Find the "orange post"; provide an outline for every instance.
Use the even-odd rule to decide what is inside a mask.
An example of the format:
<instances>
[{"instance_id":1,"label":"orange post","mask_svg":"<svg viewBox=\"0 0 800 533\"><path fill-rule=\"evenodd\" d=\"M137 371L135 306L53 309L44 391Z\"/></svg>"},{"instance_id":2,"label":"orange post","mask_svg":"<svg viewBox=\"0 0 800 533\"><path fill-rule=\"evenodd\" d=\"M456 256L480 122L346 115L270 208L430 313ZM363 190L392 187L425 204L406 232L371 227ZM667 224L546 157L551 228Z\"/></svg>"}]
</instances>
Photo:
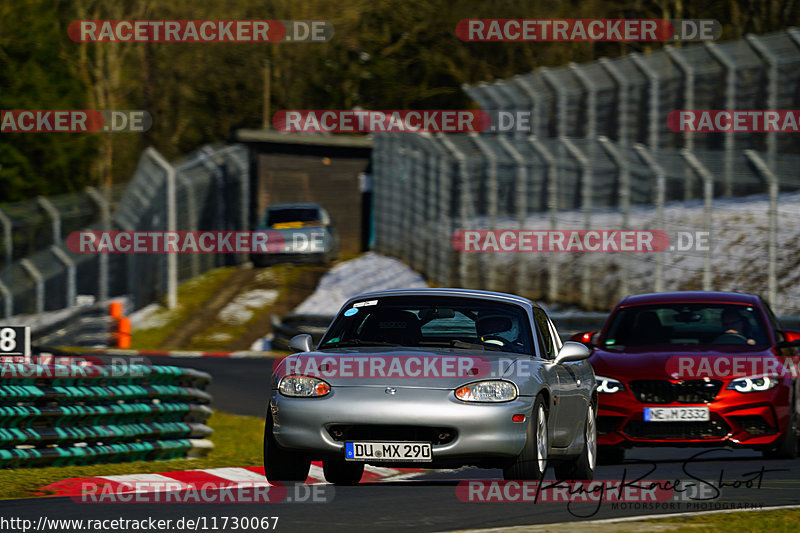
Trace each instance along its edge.
<instances>
[{"instance_id":1,"label":"orange post","mask_svg":"<svg viewBox=\"0 0 800 533\"><path fill-rule=\"evenodd\" d=\"M118 348L129 349L131 346L131 335L132 331L130 317L121 317L118 321L118 327L117 344Z\"/></svg>"},{"instance_id":2,"label":"orange post","mask_svg":"<svg viewBox=\"0 0 800 533\"><path fill-rule=\"evenodd\" d=\"M109 314L112 318L117 319L122 318L123 309L122 302L116 301L112 301L109 305Z\"/></svg>"}]
</instances>

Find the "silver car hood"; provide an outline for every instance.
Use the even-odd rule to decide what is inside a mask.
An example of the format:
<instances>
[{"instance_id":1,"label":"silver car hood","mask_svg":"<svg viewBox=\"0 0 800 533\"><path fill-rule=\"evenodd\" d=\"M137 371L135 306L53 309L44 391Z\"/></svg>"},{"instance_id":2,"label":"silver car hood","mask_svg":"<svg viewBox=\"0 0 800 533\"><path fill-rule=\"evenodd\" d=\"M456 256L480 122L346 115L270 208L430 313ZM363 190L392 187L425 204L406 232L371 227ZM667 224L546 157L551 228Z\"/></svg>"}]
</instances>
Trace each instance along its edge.
<instances>
[{"instance_id":1,"label":"silver car hood","mask_svg":"<svg viewBox=\"0 0 800 533\"><path fill-rule=\"evenodd\" d=\"M358 347L354 348L341 348L292 354L276 362L274 370L278 379L288 374L305 375L316 377L335 387L377 387L453 389L470 382L502 378L516 361L532 359L529 355L494 351L435 348Z\"/></svg>"}]
</instances>

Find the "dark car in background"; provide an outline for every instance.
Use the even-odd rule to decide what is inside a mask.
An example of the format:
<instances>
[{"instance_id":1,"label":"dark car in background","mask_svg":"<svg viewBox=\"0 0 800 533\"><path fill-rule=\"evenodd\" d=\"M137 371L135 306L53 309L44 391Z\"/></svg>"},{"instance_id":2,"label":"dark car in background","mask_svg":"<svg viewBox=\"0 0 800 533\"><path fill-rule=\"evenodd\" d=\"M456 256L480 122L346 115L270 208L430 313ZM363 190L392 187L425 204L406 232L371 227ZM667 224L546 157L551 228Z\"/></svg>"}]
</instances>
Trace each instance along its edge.
<instances>
[{"instance_id":1,"label":"dark car in background","mask_svg":"<svg viewBox=\"0 0 800 533\"><path fill-rule=\"evenodd\" d=\"M270 253L252 253L251 258L255 266L260 267L283 262L314 263L327 264L337 259L339 251L339 239L332 220L327 211L317 203L304 202L300 203L276 204L269 207L262 216L255 231L268 231L272 234L279 234L282 239L282 247Z\"/></svg>"},{"instance_id":2,"label":"dark car in background","mask_svg":"<svg viewBox=\"0 0 800 533\"><path fill-rule=\"evenodd\" d=\"M765 301L754 295L724 292L673 292L629 296L617 303L600 331L580 333L572 338L587 343L593 350L590 358L598 383L598 447L601 460L615 462L624 459L624 448L636 446L721 445L741 446L760 450L769 458L792 458L797 456L798 436L799 393L796 369L799 332L783 329Z\"/></svg>"}]
</instances>

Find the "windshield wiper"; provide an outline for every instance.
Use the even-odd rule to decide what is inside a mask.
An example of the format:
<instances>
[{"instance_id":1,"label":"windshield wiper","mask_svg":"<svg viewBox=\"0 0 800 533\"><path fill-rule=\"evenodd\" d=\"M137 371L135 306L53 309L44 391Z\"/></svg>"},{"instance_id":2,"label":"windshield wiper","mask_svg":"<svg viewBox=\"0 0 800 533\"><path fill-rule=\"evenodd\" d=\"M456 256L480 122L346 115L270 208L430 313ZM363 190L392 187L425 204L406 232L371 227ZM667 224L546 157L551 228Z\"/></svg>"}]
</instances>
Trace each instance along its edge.
<instances>
[{"instance_id":1,"label":"windshield wiper","mask_svg":"<svg viewBox=\"0 0 800 533\"><path fill-rule=\"evenodd\" d=\"M401 344L385 342L383 341L368 341L360 339L352 339L348 340L325 344L322 348L340 347L355 346L402 346Z\"/></svg>"}]
</instances>

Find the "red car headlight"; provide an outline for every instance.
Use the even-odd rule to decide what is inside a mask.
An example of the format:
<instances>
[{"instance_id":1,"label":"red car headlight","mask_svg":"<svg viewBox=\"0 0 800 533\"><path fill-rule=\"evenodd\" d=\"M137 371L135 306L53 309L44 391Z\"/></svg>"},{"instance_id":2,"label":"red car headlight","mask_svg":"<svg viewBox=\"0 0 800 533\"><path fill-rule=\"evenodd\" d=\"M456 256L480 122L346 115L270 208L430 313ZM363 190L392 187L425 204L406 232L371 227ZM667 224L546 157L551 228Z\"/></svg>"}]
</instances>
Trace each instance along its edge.
<instances>
[{"instance_id":1,"label":"red car headlight","mask_svg":"<svg viewBox=\"0 0 800 533\"><path fill-rule=\"evenodd\" d=\"M745 377L732 380L726 389L731 389L741 393L759 392L774 388L779 382L778 378L765 376L754 376L752 377Z\"/></svg>"}]
</instances>

